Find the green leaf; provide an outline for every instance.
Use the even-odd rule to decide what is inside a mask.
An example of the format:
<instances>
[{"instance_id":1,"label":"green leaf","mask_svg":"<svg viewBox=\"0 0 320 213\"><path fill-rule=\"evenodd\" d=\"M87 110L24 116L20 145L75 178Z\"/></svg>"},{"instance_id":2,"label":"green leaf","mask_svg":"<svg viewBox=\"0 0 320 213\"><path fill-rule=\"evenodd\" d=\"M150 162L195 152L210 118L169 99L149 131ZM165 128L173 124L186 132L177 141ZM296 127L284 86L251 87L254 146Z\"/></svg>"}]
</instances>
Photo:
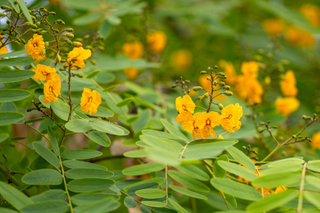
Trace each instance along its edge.
<instances>
[{"instance_id":1,"label":"green leaf","mask_svg":"<svg viewBox=\"0 0 320 213\"><path fill-rule=\"evenodd\" d=\"M96 76L100 73L100 70L95 70L93 71L86 76L86 79L90 79Z\"/></svg>"},{"instance_id":2,"label":"green leaf","mask_svg":"<svg viewBox=\"0 0 320 213\"><path fill-rule=\"evenodd\" d=\"M111 15L107 17L106 20L108 20L110 24L114 25L118 25L121 24L121 19L117 16Z\"/></svg>"},{"instance_id":3,"label":"green leaf","mask_svg":"<svg viewBox=\"0 0 320 213\"><path fill-rule=\"evenodd\" d=\"M166 208L153 208L154 213L177 213L177 211L172 209Z\"/></svg>"},{"instance_id":4,"label":"green leaf","mask_svg":"<svg viewBox=\"0 0 320 213\"><path fill-rule=\"evenodd\" d=\"M222 168L218 163L220 162L218 161L224 161L229 162L228 156L224 154L224 155L219 156L215 161L213 165L212 171L215 175L215 177L220 178L226 177L225 176L227 172L227 171Z\"/></svg>"},{"instance_id":5,"label":"green leaf","mask_svg":"<svg viewBox=\"0 0 320 213\"><path fill-rule=\"evenodd\" d=\"M135 192L139 190L151 188L158 188L159 186L159 184L154 182L150 182L152 183L146 183L135 186L129 189L127 192L129 196L137 196L137 194ZM118 183L120 181L117 181L117 185Z\"/></svg>"},{"instance_id":6,"label":"green leaf","mask_svg":"<svg viewBox=\"0 0 320 213\"><path fill-rule=\"evenodd\" d=\"M66 192L64 190L56 189L51 189L49 190L44 192L38 195L31 197L31 200L34 202L39 202L53 200L60 200L65 201L67 197Z\"/></svg>"},{"instance_id":7,"label":"green leaf","mask_svg":"<svg viewBox=\"0 0 320 213\"><path fill-rule=\"evenodd\" d=\"M126 152L123 154L125 157L132 158L138 158L147 157L150 155L143 149L136 149L138 150L134 150Z\"/></svg>"},{"instance_id":8,"label":"green leaf","mask_svg":"<svg viewBox=\"0 0 320 213\"><path fill-rule=\"evenodd\" d=\"M83 16L77 18L73 20L73 24L76 25L80 26L87 25L88 25L97 21L101 19L104 15L104 13L91 13L87 14Z\"/></svg>"},{"instance_id":9,"label":"green leaf","mask_svg":"<svg viewBox=\"0 0 320 213\"><path fill-rule=\"evenodd\" d=\"M97 131L91 131L87 133L84 134L89 138L89 139L98 144L105 147L109 147L111 144L111 142L109 138L105 133Z\"/></svg>"},{"instance_id":10,"label":"green leaf","mask_svg":"<svg viewBox=\"0 0 320 213\"><path fill-rule=\"evenodd\" d=\"M110 197L108 198L102 199L98 201L89 204L83 205L81 205L75 208L75 213L83 213L94 212L98 213L103 212L111 212L118 208L120 205L120 203L116 202L111 198Z\"/></svg>"},{"instance_id":11,"label":"green leaf","mask_svg":"<svg viewBox=\"0 0 320 213\"><path fill-rule=\"evenodd\" d=\"M141 213L152 213L150 209L150 208L143 204L141 204L139 208L140 208Z\"/></svg>"},{"instance_id":12,"label":"green leaf","mask_svg":"<svg viewBox=\"0 0 320 213\"><path fill-rule=\"evenodd\" d=\"M33 145L37 153L49 163L57 168L60 168L60 162L55 154L41 144L37 142L33 142Z\"/></svg>"},{"instance_id":13,"label":"green leaf","mask_svg":"<svg viewBox=\"0 0 320 213\"><path fill-rule=\"evenodd\" d=\"M84 179L79 179L73 180L68 183L68 189L73 192L77 192L79 193L101 191L109 188L115 184L115 182L114 180L98 178L82 178Z\"/></svg>"},{"instance_id":14,"label":"green leaf","mask_svg":"<svg viewBox=\"0 0 320 213\"><path fill-rule=\"evenodd\" d=\"M33 203L33 201L24 194L17 189L10 185L6 183L0 181L0 193L5 200L9 203L15 208L18 210L20 210L25 206Z\"/></svg>"},{"instance_id":15,"label":"green leaf","mask_svg":"<svg viewBox=\"0 0 320 213\"><path fill-rule=\"evenodd\" d=\"M310 161L309 161L307 165L307 169L317 172L320 172L320 160L312 160Z\"/></svg>"},{"instance_id":16,"label":"green leaf","mask_svg":"<svg viewBox=\"0 0 320 213\"><path fill-rule=\"evenodd\" d=\"M236 148L232 146L231 146L226 149L227 151L234 159L247 168L252 171L255 171L256 169L255 165L254 164L248 156L243 153L243 152Z\"/></svg>"},{"instance_id":17,"label":"green leaf","mask_svg":"<svg viewBox=\"0 0 320 213\"><path fill-rule=\"evenodd\" d=\"M93 116L100 117L111 117L115 114L114 113L105 107L103 106L99 106L97 112L95 113L90 114ZM89 114L88 112L87 114Z\"/></svg>"},{"instance_id":18,"label":"green leaf","mask_svg":"<svg viewBox=\"0 0 320 213\"><path fill-rule=\"evenodd\" d=\"M24 114L23 114L19 112L0 112L0 126L2 126L16 123L16 122L20 121L24 118Z\"/></svg>"},{"instance_id":19,"label":"green leaf","mask_svg":"<svg viewBox=\"0 0 320 213\"><path fill-rule=\"evenodd\" d=\"M136 195L138 195L138 196L143 198L154 199L161 198L165 196L166 196L166 192L160 189L141 189L136 191Z\"/></svg>"},{"instance_id":20,"label":"green leaf","mask_svg":"<svg viewBox=\"0 0 320 213\"><path fill-rule=\"evenodd\" d=\"M51 127L49 126L48 125L47 129L50 141L51 146L53 150L53 151L56 155L57 157L60 153L60 151L58 143L53 132Z\"/></svg>"},{"instance_id":21,"label":"green leaf","mask_svg":"<svg viewBox=\"0 0 320 213\"><path fill-rule=\"evenodd\" d=\"M66 177L72 179L90 178L109 178L113 176L113 173L109 171L96 169L87 169L80 168L76 169L71 169L65 172Z\"/></svg>"},{"instance_id":22,"label":"green leaf","mask_svg":"<svg viewBox=\"0 0 320 213\"><path fill-rule=\"evenodd\" d=\"M259 177L256 174L249 170L243 167L236 164L224 161L217 162L221 167L229 172L239 176L241 177L249 180L252 181Z\"/></svg>"},{"instance_id":23,"label":"green leaf","mask_svg":"<svg viewBox=\"0 0 320 213\"><path fill-rule=\"evenodd\" d=\"M74 160L65 160L64 162L63 160L63 165L69 168L76 169L76 168L93 169L107 170L108 169L103 166L92 163L80 161Z\"/></svg>"},{"instance_id":24,"label":"green leaf","mask_svg":"<svg viewBox=\"0 0 320 213\"><path fill-rule=\"evenodd\" d=\"M300 165L301 166L305 161L301 159L297 158L286 158L288 159L284 159L276 161L275 161L271 163L266 164L260 167L259 169L263 170L268 168L281 167L297 165Z\"/></svg>"},{"instance_id":25,"label":"green leaf","mask_svg":"<svg viewBox=\"0 0 320 213\"><path fill-rule=\"evenodd\" d=\"M319 190L320 190L320 179L317 177L308 175L307 177L306 175L306 182L308 183Z\"/></svg>"},{"instance_id":26,"label":"green leaf","mask_svg":"<svg viewBox=\"0 0 320 213\"><path fill-rule=\"evenodd\" d=\"M35 74L35 72L34 71L24 70L0 70L0 83L6 83L17 82L25 80L30 78L34 76Z\"/></svg>"},{"instance_id":27,"label":"green leaf","mask_svg":"<svg viewBox=\"0 0 320 213\"><path fill-rule=\"evenodd\" d=\"M177 171L173 170L169 170L168 173L168 174L171 178L175 180L181 184L186 186L191 189L198 191L204 192L208 192L211 190L206 185L201 182L183 174Z\"/></svg>"},{"instance_id":28,"label":"green leaf","mask_svg":"<svg viewBox=\"0 0 320 213\"><path fill-rule=\"evenodd\" d=\"M129 104L133 101L133 98L128 98L124 99L116 104L117 107L121 107Z\"/></svg>"},{"instance_id":29,"label":"green leaf","mask_svg":"<svg viewBox=\"0 0 320 213\"><path fill-rule=\"evenodd\" d=\"M5 133L1 133L0 136L0 143L8 139L9 137L9 135Z\"/></svg>"},{"instance_id":30,"label":"green leaf","mask_svg":"<svg viewBox=\"0 0 320 213\"><path fill-rule=\"evenodd\" d=\"M30 14L28 9L24 1L25 0L17 0L18 4L19 4L24 15L31 24L33 24L33 21ZM19 66L18 64L17 66Z\"/></svg>"},{"instance_id":31,"label":"green leaf","mask_svg":"<svg viewBox=\"0 0 320 213\"><path fill-rule=\"evenodd\" d=\"M260 199L262 198L260 193L259 192L259 191L252 187L226 178L220 179L222 178L211 178L210 182L217 190L222 191L226 193L235 197L247 200L255 201Z\"/></svg>"},{"instance_id":32,"label":"green leaf","mask_svg":"<svg viewBox=\"0 0 320 213\"><path fill-rule=\"evenodd\" d=\"M91 124L88 120L84 119L74 119L70 121L65 124L65 127L69 130L75 132L87 132L92 129L92 125Z\"/></svg>"},{"instance_id":33,"label":"green leaf","mask_svg":"<svg viewBox=\"0 0 320 213\"><path fill-rule=\"evenodd\" d=\"M110 91L114 89L119 86L121 85L119 83L118 85L114 85L106 88L101 91L104 92Z\"/></svg>"},{"instance_id":34,"label":"green leaf","mask_svg":"<svg viewBox=\"0 0 320 213\"><path fill-rule=\"evenodd\" d=\"M0 207L0 212L3 213L18 213L20 212L11 209L5 208Z\"/></svg>"},{"instance_id":35,"label":"green leaf","mask_svg":"<svg viewBox=\"0 0 320 213\"><path fill-rule=\"evenodd\" d=\"M1 104L0 111L7 112L17 112L17 108L15 104L11 102L5 102Z\"/></svg>"},{"instance_id":36,"label":"green leaf","mask_svg":"<svg viewBox=\"0 0 320 213\"><path fill-rule=\"evenodd\" d=\"M27 54L26 53L24 49L23 50L15 51L9 53L1 54L0 53L0 58L10 57L15 56L19 56Z\"/></svg>"},{"instance_id":37,"label":"green leaf","mask_svg":"<svg viewBox=\"0 0 320 213\"><path fill-rule=\"evenodd\" d=\"M180 204L173 200L173 199L170 198L168 199L171 205L175 208L184 213L190 213L188 211L183 208Z\"/></svg>"},{"instance_id":38,"label":"green leaf","mask_svg":"<svg viewBox=\"0 0 320 213\"><path fill-rule=\"evenodd\" d=\"M60 100L57 101L56 101L52 103L51 102L51 106L55 114L60 118L65 121L67 121L69 116L70 108L71 107L62 101Z\"/></svg>"},{"instance_id":39,"label":"green leaf","mask_svg":"<svg viewBox=\"0 0 320 213\"><path fill-rule=\"evenodd\" d=\"M85 193L83 194L78 194L72 197L72 202L76 205L80 206L83 205L90 204L97 201L108 198L112 198L114 202L120 199L120 196L115 194L97 193Z\"/></svg>"},{"instance_id":40,"label":"green leaf","mask_svg":"<svg viewBox=\"0 0 320 213\"><path fill-rule=\"evenodd\" d=\"M14 3L16 2L13 0L9 0L12 6L17 13L20 13L20 9L18 5Z\"/></svg>"},{"instance_id":41,"label":"green leaf","mask_svg":"<svg viewBox=\"0 0 320 213\"><path fill-rule=\"evenodd\" d=\"M301 172L297 173L297 172L288 172L284 173L272 174L260 177L254 180L252 183L254 186L263 187L271 187L286 186L290 186L293 184L297 183L301 178Z\"/></svg>"},{"instance_id":42,"label":"green leaf","mask_svg":"<svg viewBox=\"0 0 320 213\"><path fill-rule=\"evenodd\" d=\"M128 208L135 208L137 205L136 201L131 197L127 196L124 200L124 205Z\"/></svg>"},{"instance_id":43,"label":"green leaf","mask_svg":"<svg viewBox=\"0 0 320 213\"><path fill-rule=\"evenodd\" d=\"M112 27L108 20L104 19L106 20L104 20L100 23L99 30L100 34L104 37L106 38L110 35L112 31Z\"/></svg>"},{"instance_id":44,"label":"green leaf","mask_svg":"<svg viewBox=\"0 0 320 213\"><path fill-rule=\"evenodd\" d=\"M102 153L98 151L94 150L70 150L63 152L61 155L62 158L69 159L83 160L86 159L94 158L102 155Z\"/></svg>"},{"instance_id":45,"label":"green leaf","mask_svg":"<svg viewBox=\"0 0 320 213\"><path fill-rule=\"evenodd\" d=\"M16 89L0 89L0 102L9 102L22 100L27 98L30 97L31 93L30 92L26 90ZM1 59L0 61L2 61Z\"/></svg>"},{"instance_id":46,"label":"green leaf","mask_svg":"<svg viewBox=\"0 0 320 213\"><path fill-rule=\"evenodd\" d=\"M251 203L247 206L246 211L249 213L257 213L269 211L285 204L294 199L298 193L298 190L292 189L287 189L289 190L280 193L268 196L261 200Z\"/></svg>"},{"instance_id":47,"label":"green leaf","mask_svg":"<svg viewBox=\"0 0 320 213\"><path fill-rule=\"evenodd\" d=\"M35 62L36 60L37 59L32 59L32 57L28 56L26 57L20 57L5 59L0 60L0 66L23 66L30 65L30 64ZM22 1L24 0L20 0L18 1Z\"/></svg>"},{"instance_id":48,"label":"green leaf","mask_svg":"<svg viewBox=\"0 0 320 213\"><path fill-rule=\"evenodd\" d=\"M296 165L294 164L289 166L287 165L283 166L271 167L265 170L261 170L264 171L260 173L260 176L264 176L272 174L282 173L287 172L294 172L298 171L302 169L302 165Z\"/></svg>"},{"instance_id":49,"label":"green leaf","mask_svg":"<svg viewBox=\"0 0 320 213\"><path fill-rule=\"evenodd\" d=\"M161 120L161 122L166 129L172 134L178 136L182 138L187 142L188 142L188 140L185 135L182 134L184 133L182 133L175 127L170 123L167 121L163 119L159 119Z\"/></svg>"},{"instance_id":50,"label":"green leaf","mask_svg":"<svg viewBox=\"0 0 320 213\"><path fill-rule=\"evenodd\" d=\"M144 201L144 199L141 203L147 206L156 207L164 207L167 205L163 202L155 201Z\"/></svg>"},{"instance_id":51,"label":"green leaf","mask_svg":"<svg viewBox=\"0 0 320 213\"><path fill-rule=\"evenodd\" d=\"M52 201L45 201L39 202L32 204L26 206L21 209L21 212L24 213L62 213L66 212L69 208L68 204L64 201L54 200Z\"/></svg>"},{"instance_id":52,"label":"green leaf","mask_svg":"<svg viewBox=\"0 0 320 213\"><path fill-rule=\"evenodd\" d=\"M207 200L207 197L198 193L194 192L184 188L173 185L169 185L170 188L175 191L190 197L193 197L194 198Z\"/></svg>"},{"instance_id":53,"label":"green leaf","mask_svg":"<svg viewBox=\"0 0 320 213\"><path fill-rule=\"evenodd\" d=\"M232 139L222 139L224 140L218 139L206 139L204 140L198 140L190 143L185 151L183 155L183 160L195 160L204 159L208 158L215 157L221 154L221 152L225 150L226 148L231 146L235 144L237 141Z\"/></svg>"},{"instance_id":54,"label":"green leaf","mask_svg":"<svg viewBox=\"0 0 320 213\"><path fill-rule=\"evenodd\" d=\"M160 177L155 177L157 178L152 178L145 180L137 182L138 183L131 184L123 188L124 191L128 191L130 189L134 187L148 183L157 183L158 185L162 185L160 184L164 183L165 179Z\"/></svg>"},{"instance_id":55,"label":"green leaf","mask_svg":"<svg viewBox=\"0 0 320 213\"><path fill-rule=\"evenodd\" d=\"M58 171L51 169L39 169L41 170L36 170L32 172L30 172L23 176L22 181L27 184L34 185L59 185L62 183L63 179L61 175Z\"/></svg>"},{"instance_id":56,"label":"green leaf","mask_svg":"<svg viewBox=\"0 0 320 213\"><path fill-rule=\"evenodd\" d=\"M199 180L206 181L208 181L210 178L210 176L205 172L201 169L195 165L190 165L192 164L188 165L175 166L176 169L184 173L189 176Z\"/></svg>"},{"instance_id":57,"label":"green leaf","mask_svg":"<svg viewBox=\"0 0 320 213\"><path fill-rule=\"evenodd\" d=\"M136 132L140 131L141 130L146 127L150 120L152 116L151 115L151 111L147 109L143 110L142 109L138 109L139 119L132 123L133 130Z\"/></svg>"},{"instance_id":58,"label":"green leaf","mask_svg":"<svg viewBox=\"0 0 320 213\"><path fill-rule=\"evenodd\" d=\"M132 166L124 169L122 172L125 175L130 175L134 176L137 175L141 175L157 171L159 171L165 168L166 167L162 164L158 163L146 163L148 164L144 164Z\"/></svg>"},{"instance_id":59,"label":"green leaf","mask_svg":"<svg viewBox=\"0 0 320 213\"><path fill-rule=\"evenodd\" d=\"M316 192L308 191L304 191L304 196L306 199L307 200L311 203L318 208L320 208L320 201L319 203L320 198L320 194Z\"/></svg>"},{"instance_id":60,"label":"green leaf","mask_svg":"<svg viewBox=\"0 0 320 213\"><path fill-rule=\"evenodd\" d=\"M142 130L142 132L143 134L152 136L161 138L165 139L169 139L177 141L185 142L185 138L183 137L171 134L160 131L150 130Z\"/></svg>"},{"instance_id":61,"label":"green leaf","mask_svg":"<svg viewBox=\"0 0 320 213\"><path fill-rule=\"evenodd\" d=\"M97 119L90 119L93 129L95 129L99 131L115 135L128 135L130 132L126 129L118 125L105 121Z\"/></svg>"}]
</instances>

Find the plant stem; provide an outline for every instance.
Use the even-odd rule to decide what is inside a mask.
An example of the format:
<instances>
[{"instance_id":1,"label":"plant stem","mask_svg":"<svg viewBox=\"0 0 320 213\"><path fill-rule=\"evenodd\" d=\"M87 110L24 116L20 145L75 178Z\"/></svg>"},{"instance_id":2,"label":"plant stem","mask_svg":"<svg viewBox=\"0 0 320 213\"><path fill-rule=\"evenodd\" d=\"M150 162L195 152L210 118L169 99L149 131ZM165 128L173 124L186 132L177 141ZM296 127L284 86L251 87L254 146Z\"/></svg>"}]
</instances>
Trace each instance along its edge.
<instances>
[{"instance_id":1,"label":"plant stem","mask_svg":"<svg viewBox=\"0 0 320 213\"><path fill-rule=\"evenodd\" d=\"M66 179L65 174L64 168L62 162L61 157L59 154L59 158L61 169L61 173L63 178L65 189L68 199L69 206L70 208L70 212L73 213L74 213L73 206L72 207L71 197L68 191Z\"/></svg>"},{"instance_id":2,"label":"plant stem","mask_svg":"<svg viewBox=\"0 0 320 213\"><path fill-rule=\"evenodd\" d=\"M166 206L168 203L168 167L166 163L165 168L165 176L166 190Z\"/></svg>"},{"instance_id":3,"label":"plant stem","mask_svg":"<svg viewBox=\"0 0 320 213\"><path fill-rule=\"evenodd\" d=\"M69 76L68 77L68 86L69 102L70 110L69 112L68 121L70 121L72 113L72 108L73 106L71 94L71 66L73 65L69 64L68 71Z\"/></svg>"},{"instance_id":4,"label":"plant stem","mask_svg":"<svg viewBox=\"0 0 320 213\"><path fill-rule=\"evenodd\" d=\"M35 128L29 124L27 123L24 124L28 126L31 128L35 131L42 135L42 137L44 137L49 143L50 141L45 135Z\"/></svg>"},{"instance_id":5,"label":"plant stem","mask_svg":"<svg viewBox=\"0 0 320 213\"><path fill-rule=\"evenodd\" d=\"M181 153L179 159L179 161L181 161L184 153L187 147L190 142L188 142L184 147L184 148Z\"/></svg>"}]
</instances>

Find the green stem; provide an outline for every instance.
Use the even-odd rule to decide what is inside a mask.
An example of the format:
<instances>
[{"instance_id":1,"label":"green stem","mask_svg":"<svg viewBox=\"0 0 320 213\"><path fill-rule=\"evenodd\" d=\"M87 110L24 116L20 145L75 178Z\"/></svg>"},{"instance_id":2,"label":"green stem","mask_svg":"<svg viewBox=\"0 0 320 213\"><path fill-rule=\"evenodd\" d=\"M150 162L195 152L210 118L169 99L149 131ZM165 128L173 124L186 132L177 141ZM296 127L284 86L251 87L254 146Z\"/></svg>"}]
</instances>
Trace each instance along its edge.
<instances>
[{"instance_id":1,"label":"green stem","mask_svg":"<svg viewBox=\"0 0 320 213\"><path fill-rule=\"evenodd\" d=\"M165 177L166 191L166 205L168 205L168 167L166 163L165 168Z\"/></svg>"},{"instance_id":2,"label":"green stem","mask_svg":"<svg viewBox=\"0 0 320 213\"><path fill-rule=\"evenodd\" d=\"M44 137L47 141L51 142L50 141L45 135L35 128L29 124L27 123L24 124L28 126L31 128L35 131L42 135L42 137Z\"/></svg>"},{"instance_id":3,"label":"green stem","mask_svg":"<svg viewBox=\"0 0 320 213\"><path fill-rule=\"evenodd\" d=\"M61 173L63 178L65 189L68 199L69 206L70 208L70 212L73 213L74 213L73 206L72 207L71 197L68 191L67 183L66 180L64 168L62 162L61 157L59 154L59 158L61 169Z\"/></svg>"},{"instance_id":4,"label":"green stem","mask_svg":"<svg viewBox=\"0 0 320 213\"><path fill-rule=\"evenodd\" d=\"M303 205L303 195L304 185L304 181L305 177L306 169L308 163L305 163L303 167L303 173L302 173L300 186L299 193L299 198L298 202L297 213L302 213Z\"/></svg>"}]
</instances>

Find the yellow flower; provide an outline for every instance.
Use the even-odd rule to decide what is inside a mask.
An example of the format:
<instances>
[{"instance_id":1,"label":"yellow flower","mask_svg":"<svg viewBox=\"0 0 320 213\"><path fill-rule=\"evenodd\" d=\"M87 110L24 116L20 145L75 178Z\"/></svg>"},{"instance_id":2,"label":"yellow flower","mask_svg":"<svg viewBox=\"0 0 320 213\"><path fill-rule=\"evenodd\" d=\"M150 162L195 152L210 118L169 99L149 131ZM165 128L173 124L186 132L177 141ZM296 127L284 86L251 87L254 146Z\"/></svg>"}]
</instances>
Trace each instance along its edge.
<instances>
[{"instance_id":1,"label":"yellow flower","mask_svg":"<svg viewBox=\"0 0 320 213\"><path fill-rule=\"evenodd\" d=\"M282 20L276 19L267 19L263 21L262 24L263 29L270 35L273 36L278 36L283 32L285 28L285 24Z\"/></svg>"},{"instance_id":2,"label":"yellow flower","mask_svg":"<svg viewBox=\"0 0 320 213\"><path fill-rule=\"evenodd\" d=\"M183 98L181 97L176 98L176 110L178 110L180 114L181 113L184 111L187 111L192 114L194 113L195 105L195 103L194 103L189 95L184 95Z\"/></svg>"},{"instance_id":3,"label":"yellow flower","mask_svg":"<svg viewBox=\"0 0 320 213\"><path fill-rule=\"evenodd\" d=\"M84 60L88 59L91 55L91 50L87 49L83 49L82 47L76 47L71 51L70 51L68 55L68 59L66 65L71 62L73 66L76 65L80 66L82 69L85 65L85 64ZM71 60L76 59L76 61L74 62ZM76 69L76 67L72 67L72 69Z\"/></svg>"},{"instance_id":4,"label":"yellow flower","mask_svg":"<svg viewBox=\"0 0 320 213\"><path fill-rule=\"evenodd\" d=\"M201 113L195 113L192 118L193 119L186 122L182 122L182 128L188 132L193 134L193 138L195 141L197 137L204 139L206 138L204 137L203 136L201 130L203 127L204 126L199 126L199 122L196 121L199 121L199 116L201 116ZM201 125L201 122L200 123Z\"/></svg>"},{"instance_id":5,"label":"yellow flower","mask_svg":"<svg viewBox=\"0 0 320 213\"><path fill-rule=\"evenodd\" d=\"M251 61L249 62L243 62L241 66L241 72L248 78L257 78L259 69L259 64L255 61Z\"/></svg>"},{"instance_id":6,"label":"yellow flower","mask_svg":"<svg viewBox=\"0 0 320 213\"><path fill-rule=\"evenodd\" d=\"M298 89L296 87L296 79L293 71L290 70L285 73L285 79L281 81L281 89L282 93L286 96L293 96L293 97L297 95L298 91Z\"/></svg>"},{"instance_id":7,"label":"yellow flower","mask_svg":"<svg viewBox=\"0 0 320 213\"><path fill-rule=\"evenodd\" d=\"M167 39L166 34L160 31L156 31L158 32L149 33L147 36L147 42L152 53L157 53L161 52L164 48L166 44Z\"/></svg>"},{"instance_id":8,"label":"yellow flower","mask_svg":"<svg viewBox=\"0 0 320 213\"><path fill-rule=\"evenodd\" d=\"M122 52L131 59L138 59L142 56L144 51L142 43L138 41L135 41L130 43L128 42L123 44L122 48Z\"/></svg>"},{"instance_id":9,"label":"yellow flower","mask_svg":"<svg viewBox=\"0 0 320 213\"><path fill-rule=\"evenodd\" d=\"M180 50L173 52L170 57L171 63L176 69L181 70L185 70L189 68L191 64L192 60L192 55L190 51L186 50Z\"/></svg>"},{"instance_id":10,"label":"yellow flower","mask_svg":"<svg viewBox=\"0 0 320 213\"><path fill-rule=\"evenodd\" d=\"M306 31L294 26L289 27L286 32L286 37L285 37L288 42L294 45L302 47L313 47L315 43L315 39L314 38L310 32Z\"/></svg>"},{"instance_id":11,"label":"yellow flower","mask_svg":"<svg viewBox=\"0 0 320 213\"><path fill-rule=\"evenodd\" d=\"M320 150L320 131L315 133L314 133L312 137L311 147L314 148L319 148Z\"/></svg>"},{"instance_id":12,"label":"yellow flower","mask_svg":"<svg viewBox=\"0 0 320 213\"><path fill-rule=\"evenodd\" d=\"M300 11L304 17L308 19L311 23L312 25L316 27L320 25L320 9L317 7L313 5L309 4L304 4L306 5L302 5L302 8L301 6Z\"/></svg>"},{"instance_id":13,"label":"yellow flower","mask_svg":"<svg viewBox=\"0 0 320 213\"><path fill-rule=\"evenodd\" d=\"M100 93L94 90L91 93L91 89L85 88L84 88L81 99L81 103L80 103L82 112L83 111L86 112L90 111L89 112L91 116L92 113L96 113L98 108L101 103L101 98Z\"/></svg>"},{"instance_id":14,"label":"yellow flower","mask_svg":"<svg viewBox=\"0 0 320 213\"><path fill-rule=\"evenodd\" d=\"M44 95L45 93L44 102L46 103L50 102L54 102L58 100L58 97L60 93L61 89L60 75L56 73L54 73L49 75L45 84L44 85Z\"/></svg>"},{"instance_id":15,"label":"yellow flower","mask_svg":"<svg viewBox=\"0 0 320 213\"><path fill-rule=\"evenodd\" d=\"M238 75L237 83L235 87L235 89L237 92L237 94L243 99L248 101L246 102L250 105L254 103L261 103L262 101L261 96L262 96L264 92L262 87L258 80L254 78L247 77L246 75L240 75L239 77Z\"/></svg>"},{"instance_id":16,"label":"yellow flower","mask_svg":"<svg viewBox=\"0 0 320 213\"><path fill-rule=\"evenodd\" d=\"M219 126L221 123L221 119L220 115L216 112L211 112L209 113L203 112L199 114L198 119L196 122L201 129L201 133L204 138L206 138L210 136L211 135L212 137L216 137L216 134L213 129L215 126Z\"/></svg>"},{"instance_id":17,"label":"yellow flower","mask_svg":"<svg viewBox=\"0 0 320 213\"><path fill-rule=\"evenodd\" d=\"M45 43L43 39L42 35L34 34L33 37L33 39L30 39L25 46L25 50L27 54L31 56L33 59L37 59L39 60L44 58L45 56L45 54L41 54L42 51L45 50Z\"/></svg>"},{"instance_id":18,"label":"yellow flower","mask_svg":"<svg viewBox=\"0 0 320 213\"><path fill-rule=\"evenodd\" d=\"M32 79L36 80L40 80L44 81L48 79L46 78L51 74L56 73L56 69L54 68L49 67L51 66L41 65L43 64L38 64L35 70L34 71L36 72L35 76L32 77Z\"/></svg>"},{"instance_id":19,"label":"yellow flower","mask_svg":"<svg viewBox=\"0 0 320 213\"><path fill-rule=\"evenodd\" d=\"M8 53L7 47L5 46L0 49L0 54L4 54ZM0 45L1 47L3 43L3 42L1 40ZM0 38L4 36L2 35L0 35Z\"/></svg>"},{"instance_id":20,"label":"yellow flower","mask_svg":"<svg viewBox=\"0 0 320 213\"><path fill-rule=\"evenodd\" d=\"M273 194L278 194L279 193L287 190L287 187L283 186L280 186L276 188L274 192L271 193Z\"/></svg>"},{"instance_id":21,"label":"yellow flower","mask_svg":"<svg viewBox=\"0 0 320 213\"><path fill-rule=\"evenodd\" d=\"M275 103L276 107L276 111L279 113L283 114L283 115L287 116L293 112L297 110L300 104L299 100L298 100L294 97L288 97L284 98L281 98L277 99Z\"/></svg>"},{"instance_id":22,"label":"yellow flower","mask_svg":"<svg viewBox=\"0 0 320 213\"><path fill-rule=\"evenodd\" d=\"M128 67L124 69L124 71L126 75L128 78L129 79L134 79L136 78L138 74L138 70L134 68L130 67Z\"/></svg>"},{"instance_id":23,"label":"yellow flower","mask_svg":"<svg viewBox=\"0 0 320 213\"><path fill-rule=\"evenodd\" d=\"M221 124L224 129L229 132L234 132L235 130L239 130L241 126L241 122L239 121L242 116L243 112L242 108L238 103L235 105L231 104L227 106L222 109L221 120Z\"/></svg>"},{"instance_id":24,"label":"yellow flower","mask_svg":"<svg viewBox=\"0 0 320 213\"><path fill-rule=\"evenodd\" d=\"M271 194L269 190L269 188L264 187L263 190L264 197ZM261 193L262 192L261 188L254 187Z\"/></svg>"}]
</instances>

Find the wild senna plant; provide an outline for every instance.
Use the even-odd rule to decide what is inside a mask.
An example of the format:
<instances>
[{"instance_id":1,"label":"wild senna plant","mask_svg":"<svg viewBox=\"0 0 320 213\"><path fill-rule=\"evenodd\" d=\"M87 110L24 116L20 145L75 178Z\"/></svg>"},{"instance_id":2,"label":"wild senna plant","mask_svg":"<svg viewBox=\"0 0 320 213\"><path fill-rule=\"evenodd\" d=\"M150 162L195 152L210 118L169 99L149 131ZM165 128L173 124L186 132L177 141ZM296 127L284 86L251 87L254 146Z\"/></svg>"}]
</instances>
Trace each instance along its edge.
<instances>
[{"instance_id":1,"label":"wild senna plant","mask_svg":"<svg viewBox=\"0 0 320 213\"><path fill-rule=\"evenodd\" d=\"M261 110L265 103L274 101L276 116L289 115L299 107L298 92L295 73L290 70L277 74L277 79L269 77L278 69L288 63L283 61L277 64L273 60L273 54L280 46L278 38L282 32L283 21L263 23L264 28L271 36L271 52L266 54L261 51L254 59L242 62L239 67L241 74L236 72L237 65L226 61L219 61L218 65L200 72L199 86L181 76L172 86L181 88L183 93L170 96L165 93L170 89L165 85L144 88L132 81L111 85L107 78L113 75L103 71L99 65L105 61L112 62L106 55L99 61L99 53L104 51L105 37L96 32L79 38L72 28L66 28L65 20L55 19L56 12L44 8L28 10L23 1L17 0L1 6L4 11L0 15L7 18L6 25L1 31L0 64L0 152L0 193L1 197L0 212L98 212L124 212L135 208L143 212L210 212L218 210L250 212L317 212L319 208L319 183L320 161L313 158L306 159L288 154L280 160L279 154L290 151L295 144L310 141L313 147L319 147L320 136L316 134L313 141L303 131L320 120L318 115L302 116L301 130L296 132L283 125L274 125L274 121L263 120L264 116ZM131 38L118 47L125 56L114 64L126 64L123 71L130 80L139 78L139 66L156 77L155 64L162 60L161 53L165 51L168 38L163 31L156 30L144 33L143 39ZM127 11L135 12L145 5L134 2L119 2L120 13L102 3L108 14L102 17L101 26L106 26L105 20L118 25L118 18ZM243 141L239 134L250 124L255 135L253 143L242 145L243 152L237 148ZM182 56L190 56L190 52L180 50L170 60L181 60L174 65L182 71L190 66ZM269 87L274 82L284 97L269 100ZM12 132L15 127L28 129L23 136L16 137ZM294 42L292 34L302 32L288 30L287 40ZM307 37L304 42L298 42L298 46L312 44L311 39ZM308 15L313 8L303 8L303 13ZM256 150L256 143L264 146L265 150ZM7 52L12 45L18 45L15 51ZM80 147L74 147L80 141L87 141ZM269 27L270 23L280 26L276 29ZM230 98L229 104L224 104L223 98ZM122 154L113 154L119 146ZM93 15L101 10L92 10ZM170 116L170 108L175 116Z\"/></svg>"}]
</instances>

